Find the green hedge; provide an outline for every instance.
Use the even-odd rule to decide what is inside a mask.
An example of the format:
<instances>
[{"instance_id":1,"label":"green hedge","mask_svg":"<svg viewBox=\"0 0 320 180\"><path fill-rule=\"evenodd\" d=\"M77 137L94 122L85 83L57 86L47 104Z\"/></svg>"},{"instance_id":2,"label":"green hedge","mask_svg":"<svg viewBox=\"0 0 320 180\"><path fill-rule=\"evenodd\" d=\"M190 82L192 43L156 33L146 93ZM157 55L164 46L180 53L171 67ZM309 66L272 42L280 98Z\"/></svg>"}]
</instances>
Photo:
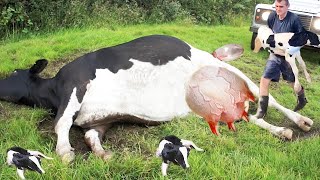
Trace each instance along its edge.
<instances>
[{"instance_id":1,"label":"green hedge","mask_svg":"<svg viewBox=\"0 0 320 180\"><path fill-rule=\"evenodd\" d=\"M55 30L61 28L76 27L90 25L100 26L120 24L155 23L160 23L183 20L189 21L193 23L210 24L222 24L227 23L235 17L252 15L253 9L256 3L270 3L274 1L270 0L262 0L258 1L248 0L158 0L49 0L2 0L0 3L0 36L3 37L6 35L20 33L28 33L40 30Z\"/></svg>"}]
</instances>

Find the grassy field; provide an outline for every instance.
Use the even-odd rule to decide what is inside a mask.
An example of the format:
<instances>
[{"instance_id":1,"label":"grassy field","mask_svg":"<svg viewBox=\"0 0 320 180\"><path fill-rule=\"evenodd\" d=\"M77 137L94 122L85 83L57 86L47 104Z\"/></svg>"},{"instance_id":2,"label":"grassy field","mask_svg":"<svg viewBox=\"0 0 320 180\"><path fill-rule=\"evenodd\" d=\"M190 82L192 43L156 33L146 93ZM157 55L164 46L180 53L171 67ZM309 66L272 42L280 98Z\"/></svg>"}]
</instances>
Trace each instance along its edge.
<instances>
[{"instance_id":1,"label":"grassy field","mask_svg":"<svg viewBox=\"0 0 320 180\"><path fill-rule=\"evenodd\" d=\"M116 124L107 132L103 147L113 150L114 156L110 161L106 162L94 156L84 144L82 131L76 127L72 128L70 137L72 144L76 149L76 159L71 165L63 164L55 152L56 137L54 133L51 114L46 110L18 105L0 101L0 179L17 179L16 169L6 165L6 150L15 145L44 152L48 156L54 157L54 160L43 160L43 167L47 172L42 175L29 171L25 173L26 179L161 179L167 179L162 177L160 168L161 160L154 156L160 138L166 135L173 134L185 139L193 140L199 147L204 148L205 152L191 151L189 159L190 169L184 170L178 166L170 165L168 173L168 179L314 179L319 179L320 175L320 124L320 89L320 53L309 49L303 49L302 53L313 81L311 85L307 83L302 73L299 80L304 85L309 103L300 113L314 120L314 124L310 132L305 133L298 129L295 124L274 109L269 109L266 120L274 124L291 128L294 132L294 139L290 141L285 141L278 138L250 123L241 122L236 124L237 132L231 132L224 124L220 128L221 136L217 137L212 134L206 122L192 114L185 118L175 119L169 123L157 126L147 127L128 124ZM241 44L245 49L244 55L239 59L230 63L237 67L258 84L268 55L266 51L255 54L250 50L250 44L251 34L248 26L237 27L221 26L199 26L184 24L168 24L166 25L141 25L124 27L118 26L101 29L77 29L60 31L55 33L12 41L8 40L0 44L0 77L3 78L16 68L29 68L38 58L47 58L50 62L48 67L42 75L46 77L53 76L62 65L83 54L105 47L125 42L144 35L157 34L163 34L175 36L184 40L195 47L210 52L224 44L233 43ZM290 87L284 81L272 85L271 92L278 102L291 109L295 106L296 100ZM255 107L251 107L250 112L255 113Z\"/></svg>"}]
</instances>

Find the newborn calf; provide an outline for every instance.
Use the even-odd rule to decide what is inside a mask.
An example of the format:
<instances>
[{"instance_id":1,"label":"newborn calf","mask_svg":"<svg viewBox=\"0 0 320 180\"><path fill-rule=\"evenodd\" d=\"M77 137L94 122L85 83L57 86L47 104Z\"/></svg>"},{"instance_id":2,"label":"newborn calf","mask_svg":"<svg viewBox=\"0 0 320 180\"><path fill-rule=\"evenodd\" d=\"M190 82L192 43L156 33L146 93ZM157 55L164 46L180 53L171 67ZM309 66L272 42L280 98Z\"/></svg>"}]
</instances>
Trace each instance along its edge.
<instances>
[{"instance_id":1,"label":"newborn calf","mask_svg":"<svg viewBox=\"0 0 320 180\"><path fill-rule=\"evenodd\" d=\"M162 175L165 176L167 175L167 170L170 163L172 162L177 165L180 165L183 169L189 168L188 159L187 160L191 148L193 148L198 151L202 151L204 150L200 148L195 145L192 141L180 139L173 135L172 135L162 138L157 149L156 155L159 157L162 157L163 162L162 163L161 169L162 171Z\"/></svg>"},{"instance_id":2,"label":"newborn calf","mask_svg":"<svg viewBox=\"0 0 320 180\"><path fill-rule=\"evenodd\" d=\"M41 174L46 172L42 169L40 159L43 158L50 159L54 159L49 157L48 157L41 153L37 151L33 151L24 149L20 147L13 147L7 150L7 164L10 165L14 165L17 167L17 171L18 175L21 179L25 179L24 174L24 170L27 169L34 171L36 171Z\"/></svg>"},{"instance_id":3,"label":"newborn calf","mask_svg":"<svg viewBox=\"0 0 320 180\"><path fill-rule=\"evenodd\" d=\"M295 77L295 83L294 88L297 93L299 86L298 74L298 70L295 61L296 58L300 65L303 69L305 75L308 82L312 82L309 73L307 72L305 63L302 58L300 53L300 49L305 45L309 45L318 46L320 45L319 38L317 35L309 31L305 31L298 33L274 33L269 27L265 26L261 26L258 30L257 36L255 40L255 45L254 52L258 53L261 47L265 48L264 49L268 48L270 52L278 55L285 56L286 61L290 64Z\"/></svg>"}]
</instances>

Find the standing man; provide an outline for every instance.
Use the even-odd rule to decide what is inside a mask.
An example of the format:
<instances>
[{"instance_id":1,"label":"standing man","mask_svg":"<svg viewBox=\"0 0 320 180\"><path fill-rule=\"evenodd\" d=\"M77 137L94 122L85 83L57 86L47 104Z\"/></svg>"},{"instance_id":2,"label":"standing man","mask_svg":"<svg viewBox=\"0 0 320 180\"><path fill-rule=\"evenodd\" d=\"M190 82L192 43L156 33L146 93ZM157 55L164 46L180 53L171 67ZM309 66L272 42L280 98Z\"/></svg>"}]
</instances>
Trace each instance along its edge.
<instances>
[{"instance_id":1,"label":"standing man","mask_svg":"<svg viewBox=\"0 0 320 180\"><path fill-rule=\"evenodd\" d=\"M259 106L257 110L256 117L259 118L263 118L267 112L269 97L269 85L271 81L278 82L281 74L282 74L283 79L287 81L293 89L295 80L295 78L290 65L285 59L285 57L277 55L270 53L268 60L265 67L264 72L260 80L260 89ZM288 0L275 0L275 5L276 11L271 13L268 18L268 26L272 29L274 33L280 33L289 32L296 33L304 31L302 24L298 16L292 12L288 11L290 5ZM305 97L304 89L301 85L300 88L295 93L297 96L297 104L293 111L297 111L301 109L306 105L307 101Z\"/></svg>"}]
</instances>

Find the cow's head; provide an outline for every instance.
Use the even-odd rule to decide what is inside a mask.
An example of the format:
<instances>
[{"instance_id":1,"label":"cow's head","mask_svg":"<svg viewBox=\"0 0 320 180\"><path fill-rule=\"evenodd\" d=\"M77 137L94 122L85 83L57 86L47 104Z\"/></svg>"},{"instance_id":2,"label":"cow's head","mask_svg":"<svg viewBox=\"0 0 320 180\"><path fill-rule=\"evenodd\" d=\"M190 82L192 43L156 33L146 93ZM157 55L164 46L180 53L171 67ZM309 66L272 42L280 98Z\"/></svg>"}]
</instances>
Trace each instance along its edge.
<instances>
[{"instance_id":1,"label":"cow's head","mask_svg":"<svg viewBox=\"0 0 320 180\"><path fill-rule=\"evenodd\" d=\"M46 66L48 62L48 61L44 59L39 59L41 60L37 60L35 64L29 69L24 70L20 69L17 69L12 72L9 77L8 77L4 79L0 80L0 100L3 100L16 103L20 103L28 105L32 105L33 103L30 98L31 89L30 88L33 84L37 83L38 78L38 74L43 71L43 70Z\"/></svg>"}]
</instances>

